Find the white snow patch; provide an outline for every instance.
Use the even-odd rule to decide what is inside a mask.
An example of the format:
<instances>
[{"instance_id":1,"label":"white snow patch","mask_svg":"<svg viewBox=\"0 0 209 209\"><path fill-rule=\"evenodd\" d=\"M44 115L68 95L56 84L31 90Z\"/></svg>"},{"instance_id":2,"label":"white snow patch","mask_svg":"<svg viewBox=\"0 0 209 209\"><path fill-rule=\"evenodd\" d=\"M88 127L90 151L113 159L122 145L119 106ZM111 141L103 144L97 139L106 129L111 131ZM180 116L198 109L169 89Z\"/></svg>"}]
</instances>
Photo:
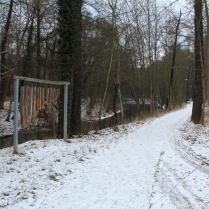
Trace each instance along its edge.
<instances>
[{"instance_id":1,"label":"white snow patch","mask_svg":"<svg viewBox=\"0 0 209 209\"><path fill-rule=\"evenodd\" d=\"M26 208L34 208L91 209L107 209L111 208L118 209L127 209L164 208L168 209L177 208L209 208L209 197L207 190L209 183L208 164L208 154L205 150L209 147L207 139L208 127L202 127L201 135L197 134L199 138L192 145L191 140L184 140L189 135L193 136L193 132L187 131L191 129L195 130L197 126L190 123L188 119L191 113L191 104L186 108L170 113L154 120L148 120L143 123L134 123L118 127L120 132L115 132L111 129L107 129L100 131L98 136L91 134L81 138L72 139L70 143L59 140L32 141L19 145L19 155L12 155L12 148L7 148L0 150L0 185L0 208ZM202 159L206 160L202 166Z\"/></svg>"}]
</instances>

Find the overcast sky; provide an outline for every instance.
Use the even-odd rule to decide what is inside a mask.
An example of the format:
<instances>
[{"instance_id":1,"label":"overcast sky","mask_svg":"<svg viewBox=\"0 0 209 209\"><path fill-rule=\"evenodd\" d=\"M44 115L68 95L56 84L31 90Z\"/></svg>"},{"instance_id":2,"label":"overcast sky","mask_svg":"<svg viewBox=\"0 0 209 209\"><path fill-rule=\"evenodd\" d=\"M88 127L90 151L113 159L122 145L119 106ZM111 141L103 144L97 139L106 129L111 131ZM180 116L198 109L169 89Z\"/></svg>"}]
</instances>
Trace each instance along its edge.
<instances>
[{"instance_id":1,"label":"overcast sky","mask_svg":"<svg viewBox=\"0 0 209 209\"><path fill-rule=\"evenodd\" d=\"M157 0L158 2L158 4L162 5L166 4L167 5L172 4L177 11L181 9L182 11L186 6L187 8L188 4L186 1L187 0ZM191 5L189 5L189 6L193 6Z\"/></svg>"},{"instance_id":2,"label":"overcast sky","mask_svg":"<svg viewBox=\"0 0 209 209\"><path fill-rule=\"evenodd\" d=\"M171 6L172 4L172 9L173 7L176 11L180 11L180 8L182 12L185 8L185 7L189 7L193 8L193 5L189 4L188 3L189 0L157 0L158 6L169 6L169 5ZM93 8L89 8L91 12L95 13L93 12L95 12ZM88 0L88 1L93 3L95 1L93 0ZM118 2L123 2L123 0L119 0ZM106 0L102 0L102 2L104 1L108 1ZM142 1L140 0L135 0L138 1Z\"/></svg>"}]
</instances>

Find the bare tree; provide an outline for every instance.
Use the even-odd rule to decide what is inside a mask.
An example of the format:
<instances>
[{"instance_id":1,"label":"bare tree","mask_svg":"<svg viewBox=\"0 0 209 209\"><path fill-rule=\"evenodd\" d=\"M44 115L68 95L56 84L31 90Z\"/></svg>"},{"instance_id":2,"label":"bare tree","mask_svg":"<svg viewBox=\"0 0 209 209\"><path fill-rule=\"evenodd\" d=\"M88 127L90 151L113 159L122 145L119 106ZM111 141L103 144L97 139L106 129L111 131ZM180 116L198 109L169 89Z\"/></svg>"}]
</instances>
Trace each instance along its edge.
<instances>
[{"instance_id":1,"label":"bare tree","mask_svg":"<svg viewBox=\"0 0 209 209\"><path fill-rule=\"evenodd\" d=\"M1 79L0 96L0 110L4 108L4 102L6 98L6 94L7 94L5 87L7 84L7 78L6 61L6 47L8 36L11 21L13 6L14 1L12 0L10 0L9 8L8 12L7 19L5 26L5 28L3 32L1 46L1 67L0 65L1 70L0 81Z\"/></svg>"},{"instance_id":2,"label":"bare tree","mask_svg":"<svg viewBox=\"0 0 209 209\"><path fill-rule=\"evenodd\" d=\"M171 106L172 102L171 104L172 92L173 83L174 71L175 67L176 55L177 41L179 33L179 27L182 14L180 10L179 19L178 17L175 33L175 38L173 48L172 60L171 65L170 77L169 90L167 104L167 106L170 110L171 108Z\"/></svg>"}]
</instances>

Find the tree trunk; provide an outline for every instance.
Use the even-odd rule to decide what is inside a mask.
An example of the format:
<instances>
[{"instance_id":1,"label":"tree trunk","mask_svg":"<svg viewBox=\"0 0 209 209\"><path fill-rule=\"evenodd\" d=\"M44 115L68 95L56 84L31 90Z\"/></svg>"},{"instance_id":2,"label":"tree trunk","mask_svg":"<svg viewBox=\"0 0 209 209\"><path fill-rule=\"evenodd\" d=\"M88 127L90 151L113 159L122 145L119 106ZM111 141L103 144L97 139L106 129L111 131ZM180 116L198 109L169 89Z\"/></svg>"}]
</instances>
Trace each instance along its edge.
<instances>
[{"instance_id":1,"label":"tree trunk","mask_svg":"<svg viewBox=\"0 0 209 209\"><path fill-rule=\"evenodd\" d=\"M59 69L61 81L69 81L70 83L68 95L68 124L67 128L68 136L72 136L72 134L80 134L81 114L81 81L82 77L81 72L81 46L82 24L82 18L81 14L82 0L59 0L57 1L59 12L59 25L58 32L60 37L59 42L60 69ZM63 117L64 111L63 107L64 97L63 91L62 90L60 97L59 113L58 134L59 137L63 137Z\"/></svg>"},{"instance_id":2,"label":"tree trunk","mask_svg":"<svg viewBox=\"0 0 209 209\"><path fill-rule=\"evenodd\" d=\"M26 46L26 50L23 61L23 67L22 76L26 77L29 76L30 78L29 70L31 66L32 56L32 38L33 38L32 36L34 28L33 25L34 21L33 18L32 18L30 26L29 25L28 36ZM21 81L20 86L23 86L24 85L24 81Z\"/></svg>"},{"instance_id":3,"label":"tree trunk","mask_svg":"<svg viewBox=\"0 0 209 209\"><path fill-rule=\"evenodd\" d=\"M121 120L122 124L124 120L124 115L123 104L121 91L120 82L121 84L120 74L121 68L120 55L120 51L119 34L117 29L116 18L116 13L115 9L114 8L112 12L113 12L113 17L114 29L113 34L114 32L114 37L112 38L116 39L114 41L117 47L117 75L116 80L117 92L119 100L120 106L121 116ZM116 2L117 4L117 1Z\"/></svg>"},{"instance_id":4,"label":"tree trunk","mask_svg":"<svg viewBox=\"0 0 209 209\"><path fill-rule=\"evenodd\" d=\"M176 58L176 52L177 44L178 34L180 22L182 13L181 14L181 10L180 13L177 24L175 34L175 39L173 49L173 53L171 66L170 79L169 91L168 98L168 107L171 111L172 95L173 79L174 75L175 64Z\"/></svg>"},{"instance_id":5,"label":"tree trunk","mask_svg":"<svg viewBox=\"0 0 209 209\"><path fill-rule=\"evenodd\" d=\"M206 82L207 89L206 91L206 95L207 105L209 105L209 15L207 1L208 0L204 0L205 7L206 21L207 25L206 36L206 49L205 64L206 64L205 67L206 79L207 77Z\"/></svg>"},{"instance_id":6,"label":"tree trunk","mask_svg":"<svg viewBox=\"0 0 209 209\"><path fill-rule=\"evenodd\" d=\"M202 0L195 0L195 7L194 5L195 13L195 17L194 21L195 27L195 71L194 90L194 95L193 104L192 115L191 119L195 124L199 124L201 121L203 110L203 97L202 78L203 68L201 60L203 60L201 56L202 54L203 56L203 32L202 13Z\"/></svg>"},{"instance_id":7,"label":"tree trunk","mask_svg":"<svg viewBox=\"0 0 209 209\"><path fill-rule=\"evenodd\" d=\"M148 56L149 64L149 72L150 82L149 86L150 90L150 114L152 115L154 111L154 104L153 87L153 68L152 63L153 57L152 59L151 44L151 28L150 11L150 0L147 1L148 11L148 15L147 13L148 17L148 54L149 58Z\"/></svg>"},{"instance_id":8,"label":"tree trunk","mask_svg":"<svg viewBox=\"0 0 209 209\"><path fill-rule=\"evenodd\" d=\"M102 97L99 113L99 117L97 126L96 133L98 133L99 127L101 120L102 111L104 104L104 103L106 96L108 86L109 82L109 78L112 66L113 58L114 46L114 44L111 52L111 55L109 65L108 71L106 79L105 90L104 89L103 99Z\"/></svg>"},{"instance_id":9,"label":"tree trunk","mask_svg":"<svg viewBox=\"0 0 209 209\"><path fill-rule=\"evenodd\" d=\"M12 109L13 95L11 87L12 88L10 85L10 95L11 93L10 100L9 109L8 109L6 121L10 122L8 121L10 121L11 111L12 113Z\"/></svg>"},{"instance_id":10,"label":"tree trunk","mask_svg":"<svg viewBox=\"0 0 209 209\"><path fill-rule=\"evenodd\" d=\"M37 37L37 42L36 46L37 46L36 50L37 60L36 59L37 63L36 61L37 71L36 78L39 79L41 79L41 28L40 30L41 21L40 6L41 8L40 1L40 0L37 1L36 10L37 26L37 35L36 33Z\"/></svg>"},{"instance_id":11,"label":"tree trunk","mask_svg":"<svg viewBox=\"0 0 209 209\"><path fill-rule=\"evenodd\" d=\"M118 89L117 91L118 87L116 83L114 86L113 104L113 108L114 118L114 125L117 125L118 123L118 119L116 105L117 107L117 93Z\"/></svg>"}]
</instances>

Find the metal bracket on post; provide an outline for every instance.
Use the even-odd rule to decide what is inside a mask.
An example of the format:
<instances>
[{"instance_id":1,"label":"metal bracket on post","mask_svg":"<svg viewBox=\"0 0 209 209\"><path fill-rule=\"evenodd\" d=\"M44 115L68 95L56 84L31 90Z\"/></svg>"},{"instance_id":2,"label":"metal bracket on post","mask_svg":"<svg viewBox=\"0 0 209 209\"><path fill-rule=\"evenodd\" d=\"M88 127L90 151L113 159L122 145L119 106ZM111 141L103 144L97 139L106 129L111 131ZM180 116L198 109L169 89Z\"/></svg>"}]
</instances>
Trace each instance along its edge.
<instances>
[{"instance_id":1,"label":"metal bracket on post","mask_svg":"<svg viewBox=\"0 0 209 209\"><path fill-rule=\"evenodd\" d=\"M19 89L19 79L15 79L14 82L14 128L13 143L14 149L13 153L16 154L18 153L18 105Z\"/></svg>"},{"instance_id":2,"label":"metal bracket on post","mask_svg":"<svg viewBox=\"0 0 209 209\"><path fill-rule=\"evenodd\" d=\"M68 85L66 85L68 84L64 85L64 141L68 140L67 139L67 114L68 116L67 111L68 95Z\"/></svg>"}]
</instances>

